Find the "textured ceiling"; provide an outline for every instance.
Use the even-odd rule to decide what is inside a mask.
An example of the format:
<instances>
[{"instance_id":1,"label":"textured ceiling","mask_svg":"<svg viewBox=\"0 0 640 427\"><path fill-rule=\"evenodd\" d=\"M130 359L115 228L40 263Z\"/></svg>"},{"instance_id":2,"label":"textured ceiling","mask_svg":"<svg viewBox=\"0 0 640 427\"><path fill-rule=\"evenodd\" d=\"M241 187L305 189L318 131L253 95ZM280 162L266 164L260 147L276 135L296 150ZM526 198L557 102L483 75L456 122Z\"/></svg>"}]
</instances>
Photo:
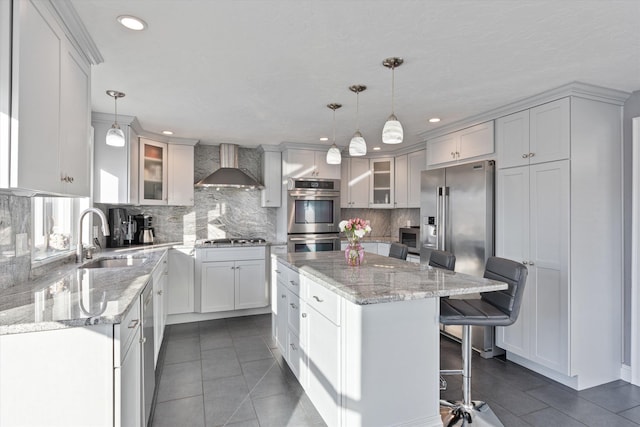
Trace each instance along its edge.
<instances>
[{"instance_id":1,"label":"textured ceiling","mask_svg":"<svg viewBox=\"0 0 640 427\"><path fill-rule=\"evenodd\" d=\"M320 136L332 136L332 112L325 105L333 101L344 104L336 113L336 139L339 146L345 147L356 128L356 96L347 88L355 83L369 86L360 96L360 127L369 147L380 145L382 127L391 110L391 72L380 64L385 57L402 56L406 63L396 70L396 114L405 128L405 144L418 143L417 134L573 81L578 81L631 92L640 89L640 0L417 1L397 0L343 1L281 0L71 0L105 60L92 69L92 110L113 113L113 100L104 93L109 88L127 93L118 103L119 113L136 116L144 129L155 133L170 128L178 137L193 138L212 145L224 142L250 146L291 142L318 144ZM133 32L118 25L117 15L134 14L149 23L146 32ZM440 124L428 124L429 117L441 117Z\"/></svg>"}]
</instances>

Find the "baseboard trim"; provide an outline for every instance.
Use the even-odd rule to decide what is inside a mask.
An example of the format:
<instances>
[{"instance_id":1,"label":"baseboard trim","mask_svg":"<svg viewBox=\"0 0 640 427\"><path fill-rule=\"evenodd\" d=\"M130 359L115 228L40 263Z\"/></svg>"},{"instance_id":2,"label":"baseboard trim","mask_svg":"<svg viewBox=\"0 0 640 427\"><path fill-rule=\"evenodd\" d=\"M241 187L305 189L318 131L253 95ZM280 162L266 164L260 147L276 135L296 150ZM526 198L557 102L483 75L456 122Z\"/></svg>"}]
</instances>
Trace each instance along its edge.
<instances>
[{"instance_id":1,"label":"baseboard trim","mask_svg":"<svg viewBox=\"0 0 640 427\"><path fill-rule=\"evenodd\" d=\"M632 375L631 366L622 363L620 373L620 378L625 381L631 383Z\"/></svg>"},{"instance_id":2,"label":"baseboard trim","mask_svg":"<svg viewBox=\"0 0 640 427\"><path fill-rule=\"evenodd\" d=\"M229 311L209 313L191 313L168 315L166 324L169 325L194 322L217 319L237 317L262 314L267 314L271 313L271 307L267 305L267 307L251 309Z\"/></svg>"}]
</instances>

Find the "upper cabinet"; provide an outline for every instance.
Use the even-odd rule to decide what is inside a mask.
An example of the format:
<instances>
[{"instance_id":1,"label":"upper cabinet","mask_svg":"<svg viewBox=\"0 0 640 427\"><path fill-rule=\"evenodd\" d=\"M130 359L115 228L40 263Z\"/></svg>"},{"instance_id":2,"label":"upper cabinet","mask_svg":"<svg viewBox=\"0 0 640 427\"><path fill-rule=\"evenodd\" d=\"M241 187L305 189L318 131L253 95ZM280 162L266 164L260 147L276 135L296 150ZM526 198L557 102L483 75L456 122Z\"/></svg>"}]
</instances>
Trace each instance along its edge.
<instances>
[{"instance_id":1,"label":"upper cabinet","mask_svg":"<svg viewBox=\"0 0 640 427\"><path fill-rule=\"evenodd\" d=\"M160 205L167 204L168 184L167 185L168 173L167 161L168 155L168 147L166 143L159 142L144 138L140 138L140 203L144 205Z\"/></svg>"},{"instance_id":2,"label":"upper cabinet","mask_svg":"<svg viewBox=\"0 0 640 427\"><path fill-rule=\"evenodd\" d=\"M194 206L194 148L192 145L168 144L168 178L167 187L168 191L167 200L168 205Z\"/></svg>"},{"instance_id":3,"label":"upper cabinet","mask_svg":"<svg viewBox=\"0 0 640 427\"><path fill-rule=\"evenodd\" d=\"M282 157L280 151L264 151L262 159L262 181L265 188L261 192L261 207L281 207L282 177Z\"/></svg>"},{"instance_id":4,"label":"upper cabinet","mask_svg":"<svg viewBox=\"0 0 640 427\"><path fill-rule=\"evenodd\" d=\"M420 208L420 172L425 169L426 157L426 150L421 150L411 153L395 157L395 207L400 208Z\"/></svg>"},{"instance_id":5,"label":"upper cabinet","mask_svg":"<svg viewBox=\"0 0 640 427\"><path fill-rule=\"evenodd\" d=\"M93 194L94 202L109 204L138 204L139 180L139 146L138 135L140 128L135 118L128 116L118 116L118 122L125 135L125 147L110 146L105 143L107 131L111 128L114 118L112 114L92 113L92 125L94 129L94 143Z\"/></svg>"},{"instance_id":6,"label":"upper cabinet","mask_svg":"<svg viewBox=\"0 0 640 427\"><path fill-rule=\"evenodd\" d=\"M448 134L428 140L427 143L427 165L428 167L471 159L493 154L494 150L494 121L489 121Z\"/></svg>"},{"instance_id":7,"label":"upper cabinet","mask_svg":"<svg viewBox=\"0 0 640 427\"><path fill-rule=\"evenodd\" d=\"M11 124L4 123L0 143L2 154L0 180L0 187L4 188L37 192L89 197L90 193L90 66L88 61L72 44L54 15L55 9L52 2L20 1L12 3L13 17L11 51L11 93L10 110ZM7 79L6 68L0 73L0 82L6 89L1 91L3 111L8 107ZM3 33L1 50L4 68L8 46ZM6 129L10 126L10 140ZM3 2L3 8L7 8L7 2Z\"/></svg>"},{"instance_id":8,"label":"upper cabinet","mask_svg":"<svg viewBox=\"0 0 640 427\"><path fill-rule=\"evenodd\" d=\"M371 173L370 180L370 193L369 208L394 208L394 184L395 180L394 171L394 158L375 158L370 160L370 169Z\"/></svg>"},{"instance_id":9,"label":"upper cabinet","mask_svg":"<svg viewBox=\"0 0 640 427\"><path fill-rule=\"evenodd\" d=\"M363 158L343 158L341 166L342 170L341 181L341 208L367 208L369 205L369 194L370 178L371 172L369 159Z\"/></svg>"},{"instance_id":10,"label":"upper cabinet","mask_svg":"<svg viewBox=\"0 0 640 427\"><path fill-rule=\"evenodd\" d=\"M496 124L496 137L498 160L498 168L504 168L541 163L569 158L570 136L570 98L567 97L497 119Z\"/></svg>"},{"instance_id":11,"label":"upper cabinet","mask_svg":"<svg viewBox=\"0 0 640 427\"><path fill-rule=\"evenodd\" d=\"M284 168L283 173L287 178L298 178L307 177L333 179L340 179L341 170L340 165L330 165L326 163L326 151L321 151L294 149L286 149L283 161Z\"/></svg>"}]
</instances>

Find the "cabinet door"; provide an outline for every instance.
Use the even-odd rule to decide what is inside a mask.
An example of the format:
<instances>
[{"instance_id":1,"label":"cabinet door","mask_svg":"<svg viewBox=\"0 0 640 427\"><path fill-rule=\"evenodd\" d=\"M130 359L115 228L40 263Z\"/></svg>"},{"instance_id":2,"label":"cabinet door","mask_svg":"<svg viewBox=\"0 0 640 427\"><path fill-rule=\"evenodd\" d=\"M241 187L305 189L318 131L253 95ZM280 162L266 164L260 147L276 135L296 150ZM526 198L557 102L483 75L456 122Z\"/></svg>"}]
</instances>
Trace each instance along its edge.
<instances>
[{"instance_id":1,"label":"cabinet door","mask_svg":"<svg viewBox=\"0 0 640 427\"><path fill-rule=\"evenodd\" d=\"M301 341L303 345L304 352L307 356L306 364L307 370L305 390L309 397L327 425L334 426L339 425L339 408L341 384L340 371L340 355L341 351L340 338L340 328L334 324L309 305L304 306L303 331Z\"/></svg>"},{"instance_id":2,"label":"cabinet door","mask_svg":"<svg viewBox=\"0 0 640 427\"><path fill-rule=\"evenodd\" d=\"M378 243L377 246L377 254L383 256L389 256L390 248L390 244L388 243Z\"/></svg>"},{"instance_id":3,"label":"cabinet door","mask_svg":"<svg viewBox=\"0 0 640 427\"><path fill-rule=\"evenodd\" d=\"M60 125L59 118L61 94L60 90L61 66L60 62L64 36L49 21L53 22L53 18L44 10L44 4L27 1L13 2L19 16L19 22L14 28L13 50L18 62L13 64L13 95L12 115L17 125L12 127L11 154L13 158L11 165L10 186L52 192L61 192L62 184L59 168L59 145Z\"/></svg>"},{"instance_id":4,"label":"cabinet door","mask_svg":"<svg viewBox=\"0 0 640 427\"><path fill-rule=\"evenodd\" d=\"M333 165L327 164L326 159L326 152L321 152L315 151L315 163L316 177L320 178L331 179L340 179L340 175L341 169L340 165Z\"/></svg>"},{"instance_id":5,"label":"cabinet door","mask_svg":"<svg viewBox=\"0 0 640 427\"><path fill-rule=\"evenodd\" d=\"M531 324L531 360L569 376L569 292L568 269L569 213L569 162L567 160L530 166L530 251L529 269L534 271L533 280L529 280L526 286L530 287L532 313Z\"/></svg>"},{"instance_id":6,"label":"cabinet door","mask_svg":"<svg viewBox=\"0 0 640 427\"><path fill-rule=\"evenodd\" d=\"M127 352L120 368L121 385L120 398L121 417L120 424L123 427L140 427L143 423L143 414L141 400L142 396L141 381L141 360L140 327L138 327L132 343Z\"/></svg>"},{"instance_id":7,"label":"cabinet door","mask_svg":"<svg viewBox=\"0 0 640 427\"><path fill-rule=\"evenodd\" d=\"M282 161L280 152L267 151L263 153L262 174L263 184L265 187L261 192L261 207L281 207L282 179L282 173L281 169Z\"/></svg>"},{"instance_id":8,"label":"cabinet door","mask_svg":"<svg viewBox=\"0 0 640 427\"><path fill-rule=\"evenodd\" d=\"M427 142L427 164L428 166L455 161L458 143L458 134L455 132L450 134L445 135L432 139Z\"/></svg>"},{"instance_id":9,"label":"cabinet door","mask_svg":"<svg viewBox=\"0 0 640 427\"><path fill-rule=\"evenodd\" d=\"M496 182L496 255L502 257L520 262L528 262L529 258L529 166L498 170ZM534 294L530 292L532 280L531 269L529 269L529 274L518 320L512 326L496 328L496 341L498 346L516 354L528 358L530 353L530 335L529 328L532 304L531 297Z\"/></svg>"},{"instance_id":10,"label":"cabinet door","mask_svg":"<svg viewBox=\"0 0 640 427\"><path fill-rule=\"evenodd\" d=\"M169 265L168 269L167 304L167 314L173 314L194 313L194 259L191 253L192 248L169 249L168 260Z\"/></svg>"},{"instance_id":11,"label":"cabinet door","mask_svg":"<svg viewBox=\"0 0 640 427\"><path fill-rule=\"evenodd\" d=\"M408 155L402 155L395 158L395 183L394 206L397 208L404 208L408 207Z\"/></svg>"},{"instance_id":12,"label":"cabinet door","mask_svg":"<svg viewBox=\"0 0 640 427\"><path fill-rule=\"evenodd\" d=\"M420 187L421 171L426 168L426 150L422 150L408 154L408 193L407 208L420 208Z\"/></svg>"},{"instance_id":13,"label":"cabinet door","mask_svg":"<svg viewBox=\"0 0 640 427\"><path fill-rule=\"evenodd\" d=\"M458 143L458 148L456 151L457 160L462 160L489 154L494 152L494 121L490 121L458 131L459 136Z\"/></svg>"},{"instance_id":14,"label":"cabinet door","mask_svg":"<svg viewBox=\"0 0 640 427\"><path fill-rule=\"evenodd\" d=\"M264 307L269 304L268 291L268 287L265 280L265 260L244 260L235 262L236 285L235 288L235 309L244 309L249 308Z\"/></svg>"},{"instance_id":15,"label":"cabinet door","mask_svg":"<svg viewBox=\"0 0 640 427\"><path fill-rule=\"evenodd\" d=\"M369 205L369 189L371 172L369 159L360 159L350 159L350 171L348 183L349 189L349 199L351 208L367 208Z\"/></svg>"},{"instance_id":16,"label":"cabinet door","mask_svg":"<svg viewBox=\"0 0 640 427\"><path fill-rule=\"evenodd\" d=\"M502 117L496 120L496 139L498 160L497 165L498 168L504 168L527 165L529 164L529 110L525 110L508 116Z\"/></svg>"},{"instance_id":17,"label":"cabinet door","mask_svg":"<svg viewBox=\"0 0 640 427\"><path fill-rule=\"evenodd\" d=\"M168 161L167 202L171 205L194 206L194 146L186 145L168 144Z\"/></svg>"},{"instance_id":18,"label":"cabinet door","mask_svg":"<svg viewBox=\"0 0 640 427\"><path fill-rule=\"evenodd\" d=\"M390 158L384 159L370 159L371 178L370 182L371 188L370 194L369 207L374 208L394 208L394 159Z\"/></svg>"},{"instance_id":19,"label":"cabinet door","mask_svg":"<svg viewBox=\"0 0 640 427\"><path fill-rule=\"evenodd\" d=\"M315 152L307 150L290 149L286 151L285 159L283 162L283 174L291 178L310 177L315 176L316 171L315 164Z\"/></svg>"},{"instance_id":20,"label":"cabinet door","mask_svg":"<svg viewBox=\"0 0 640 427\"><path fill-rule=\"evenodd\" d=\"M62 72L61 77L61 90L64 95L60 100L60 124L61 128L59 158L60 162L60 172L63 177L63 193L71 195L86 197L90 197L90 171L91 167L89 126L90 120L90 72L89 65L85 63L71 46L65 44L66 48L61 59Z\"/></svg>"},{"instance_id":21,"label":"cabinet door","mask_svg":"<svg viewBox=\"0 0 640 427\"><path fill-rule=\"evenodd\" d=\"M168 177L167 158L167 144L149 140L144 138L140 138L140 195L140 204L155 205L163 205L167 203L167 181Z\"/></svg>"},{"instance_id":22,"label":"cabinet door","mask_svg":"<svg viewBox=\"0 0 640 427\"><path fill-rule=\"evenodd\" d=\"M349 208L351 204L349 189L350 169L351 159L343 159L341 164L341 168L340 197L340 208Z\"/></svg>"},{"instance_id":23,"label":"cabinet door","mask_svg":"<svg viewBox=\"0 0 640 427\"><path fill-rule=\"evenodd\" d=\"M530 109L530 132L529 163L533 164L565 159L569 159L570 141L570 98L564 98L559 100Z\"/></svg>"},{"instance_id":24,"label":"cabinet door","mask_svg":"<svg viewBox=\"0 0 640 427\"><path fill-rule=\"evenodd\" d=\"M225 311L234 309L235 290L235 263L232 261L223 261L219 262L208 262L202 263L201 272L201 312L205 313L208 312Z\"/></svg>"},{"instance_id":25,"label":"cabinet door","mask_svg":"<svg viewBox=\"0 0 640 427\"><path fill-rule=\"evenodd\" d=\"M273 283L272 284L277 290L275 301L271 303L276 308L275 316L276 314L275 323L274 336L275 336L278 346L282 354L286 355L288 323L287 319L288 305L288 291L285 285L279 282Z\"/></svg>"}]
</instances>

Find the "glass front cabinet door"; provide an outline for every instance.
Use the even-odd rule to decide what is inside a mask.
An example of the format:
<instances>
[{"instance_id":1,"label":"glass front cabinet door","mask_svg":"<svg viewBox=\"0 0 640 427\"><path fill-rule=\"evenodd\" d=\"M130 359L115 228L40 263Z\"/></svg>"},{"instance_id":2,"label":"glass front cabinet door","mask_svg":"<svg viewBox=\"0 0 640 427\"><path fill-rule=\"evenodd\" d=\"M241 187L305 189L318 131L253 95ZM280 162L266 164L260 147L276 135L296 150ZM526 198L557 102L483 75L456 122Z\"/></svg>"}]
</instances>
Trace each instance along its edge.
<instances>
[{"instance_id":1,"label":"glass front cabinet door","mask_svg":"<svg viewBox=\"0 0 640 427\"><path fill-rule=\"evenodd\" d=\"M394 208L394 158L377 158L370 160L371 178L369 208Z\"/></svg>"},{"instance_id":2,"label":"glass front cabinet door","mask_svg":"<svg viewBox=\"0 0 640 427\"><path fill-rule=\"evenodd\" d=\"M140 188L140 204L167 204L167 157L168 147L166 143L158 142L144 138L140 138L140 169L141 173Z\"/></svg>"}]
</instances>

